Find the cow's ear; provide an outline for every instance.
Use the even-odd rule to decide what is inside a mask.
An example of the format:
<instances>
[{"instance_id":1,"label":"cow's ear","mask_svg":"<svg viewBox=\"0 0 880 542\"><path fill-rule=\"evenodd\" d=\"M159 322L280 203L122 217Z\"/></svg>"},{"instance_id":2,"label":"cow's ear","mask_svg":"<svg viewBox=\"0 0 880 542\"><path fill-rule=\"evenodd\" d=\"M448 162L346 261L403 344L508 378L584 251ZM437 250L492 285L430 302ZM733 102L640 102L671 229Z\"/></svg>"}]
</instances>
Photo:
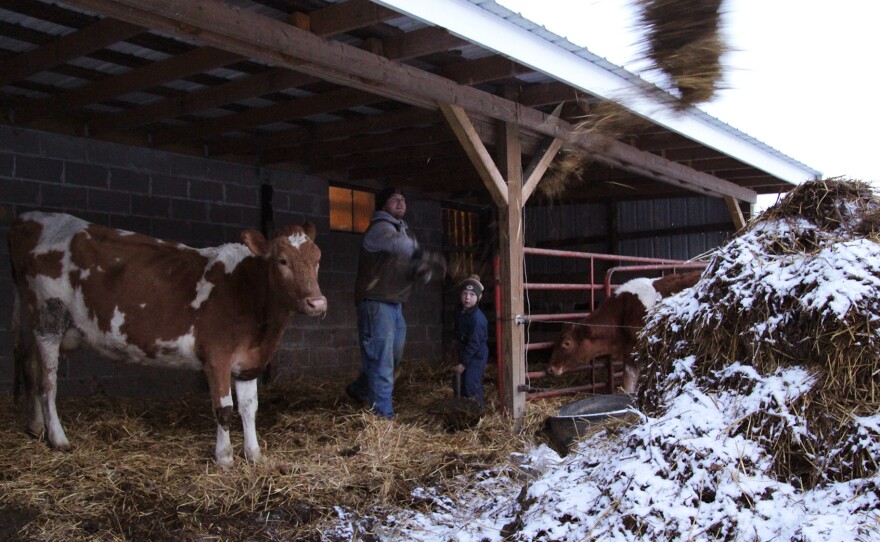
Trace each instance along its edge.
<instances>
[{"instance_id":1,"label":"cow's ear","mask_svg":"<svg viewBox=\"0 0 880 542\"><path fill-rule=\"evenodd\" d=\"M316 239L316 227L314 223L308 221L303 224L303 228L306 235L313 241Z\"/></svg>"},{"instance_id":2,"label":"cow's ear","mask_svg":"<svg viewBox=\"0 0 880 542\"><path fill-rule=\"evenodd\" d=\"M252 253L259 256L265 256L268 252L268 245L266 240L262 233L256 230L249 229L242 232L242 240Z\"/></svg>"}]
</instances>

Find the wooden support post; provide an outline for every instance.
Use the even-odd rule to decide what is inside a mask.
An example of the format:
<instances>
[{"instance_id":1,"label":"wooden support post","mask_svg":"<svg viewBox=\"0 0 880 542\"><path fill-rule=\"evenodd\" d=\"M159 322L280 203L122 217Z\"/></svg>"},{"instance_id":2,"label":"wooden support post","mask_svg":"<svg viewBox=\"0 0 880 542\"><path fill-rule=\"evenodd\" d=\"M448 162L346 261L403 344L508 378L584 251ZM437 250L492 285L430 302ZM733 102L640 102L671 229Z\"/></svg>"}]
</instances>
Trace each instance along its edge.
<instances>
[{"instance_id":1,"label":"wooden support post","mask_svg":"<svg viewBox=\"0 0 880 542\"><path fill-rule=\"evenodd\" d=\"M746 225L746 221L743 214L740 206L738 200L730 196L725 196L725 201L732 218L734 225L738 231Z\"/></svg>"},{"instance_id":2,"label":"wooden support post","mask_svg":"<svg viewBox=\"0 0 880 542\"><path fill-rule=\"evenodd\" d=\"M547 138L536 151L532 162L526 170L524 175L523 202L523 206L534 192L547 169L564 143L562 139L556 138Z\"/></svg>"},{"instance_id":3,"label":"wooden support post","mask_svg":"<svg viewBox=\"0 0 880 542\"><path fill-rule=\"evenodd\" d=\"M501 379L503 408L511 418L514 432L520 432L525 414L525 392L519 388L525 383L525 346L523 325L517 322L517 317L524 314L523 281L523 177L518 125L513 123L503 123L499 130L497 166L477 135L465 111L459 106L441 103L440 108L492 197L498 209L499 252L502 305L495 323L501 331L501 344L497 346L501 350L503 362ZM557 147L551 143L547 147Z\"/></svg>"},{"instance_id":4,"label":"wooden support post","mask_svg":"<svg viewBox=\"0 0 880 542\"><path fill-rule=\"evenodd\" d=\"M439 106L447 121L490 193L497 206L501 209L508 204L507 188L503 176L493 161L488 151L483 144L465 111L461 107L450 104L440 103Z\"/></svg>"},{"instance_id":5,"label":"wooden support post","mask_svg":"<svg viewBox=\"0 0 880 542\"><path fill-rule=\"evenodd\" d=\"M496 325L502 325L502 347L504 364L502 368L503 406L511 418L514 432L521 431L525 412L526 393L520 389L525 383L525 356L524 325L517 321L517 316L524 315L523 264L523 187L521 155L518 126L505 122L498 134L504 136L498 143L499 163L507 180L508 205L499 207L500 268L502 295L502 312Z\"/></svg>"}]
</instances>

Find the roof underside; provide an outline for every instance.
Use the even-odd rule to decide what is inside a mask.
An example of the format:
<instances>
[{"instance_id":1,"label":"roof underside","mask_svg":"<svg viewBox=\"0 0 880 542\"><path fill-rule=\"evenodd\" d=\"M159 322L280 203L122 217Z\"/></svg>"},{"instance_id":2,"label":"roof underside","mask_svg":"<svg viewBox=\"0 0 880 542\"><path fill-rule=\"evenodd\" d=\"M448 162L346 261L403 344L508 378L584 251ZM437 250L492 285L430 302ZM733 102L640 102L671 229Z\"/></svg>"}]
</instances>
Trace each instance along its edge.
<instances>
[{"instance_id":1,"label":"roof underside","mask_svg":"<svg viewBox=\"0 0 880 542\"><path fill-rule=\"evenodd\" d=\"M478 136L491 154L500 135L499 121L519 124L524 165L554 138L566 139L566 146L588 152L593 159L569 199L583 201L604 199L664 197L692 192L732 196L748 201L752 195L790 189L787 181L658 123L641 122L613 135L568 137L572 127L602 100L568 82L523 65L485 47L367 0L238 0L231 4L208 0L72 0L62 3L33 0L6 0L0 10L0 123L278 168L290 168L354 186L374 187L392 184L408 187L430 197L467 203L490 202L489 192L439 109L438 103L459 104L467 113ZM739 133L746 144L769 150Z\"/></svg>"}]
</instances>

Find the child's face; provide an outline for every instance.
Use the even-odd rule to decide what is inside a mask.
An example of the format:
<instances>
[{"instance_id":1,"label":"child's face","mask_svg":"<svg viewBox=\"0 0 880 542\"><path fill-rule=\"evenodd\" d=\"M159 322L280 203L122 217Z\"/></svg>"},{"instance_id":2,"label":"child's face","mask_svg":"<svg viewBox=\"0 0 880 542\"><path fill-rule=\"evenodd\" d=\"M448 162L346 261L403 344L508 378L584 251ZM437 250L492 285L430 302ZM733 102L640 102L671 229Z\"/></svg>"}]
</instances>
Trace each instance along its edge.
<instances>
[{"instance_id":1,"label":"child's face","mask_svg":"<svg viewBox=\"0 0 880 542\"><path fill-rule=\"evenodd\" d=\"M460 295L460 299L461 303L464 308L470 308L474 307L477 303L478 299L476 293L470 290L462 290Z\"/></svg>"}]
</instances>

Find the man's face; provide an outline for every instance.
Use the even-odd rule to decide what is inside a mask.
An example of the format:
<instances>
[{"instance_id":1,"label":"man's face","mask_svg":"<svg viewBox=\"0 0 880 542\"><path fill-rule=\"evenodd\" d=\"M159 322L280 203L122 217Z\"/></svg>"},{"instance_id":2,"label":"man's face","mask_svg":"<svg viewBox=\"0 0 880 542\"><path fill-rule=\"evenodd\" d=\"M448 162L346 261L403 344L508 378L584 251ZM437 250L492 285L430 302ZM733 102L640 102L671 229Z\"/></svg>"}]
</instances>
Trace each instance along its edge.
<instances>
[{"instance_id":1,"label":"man's face","mask_svg":"<svg viewBox=\"0 0 880 542\"><path fill-rule=\"evenodd\" d=\"M400 194L393 194L386 202L383 208L383 210L395 218L399 220L404 217L406 210L406 202L404 196Z\"/></svg>"}]
</instances>

